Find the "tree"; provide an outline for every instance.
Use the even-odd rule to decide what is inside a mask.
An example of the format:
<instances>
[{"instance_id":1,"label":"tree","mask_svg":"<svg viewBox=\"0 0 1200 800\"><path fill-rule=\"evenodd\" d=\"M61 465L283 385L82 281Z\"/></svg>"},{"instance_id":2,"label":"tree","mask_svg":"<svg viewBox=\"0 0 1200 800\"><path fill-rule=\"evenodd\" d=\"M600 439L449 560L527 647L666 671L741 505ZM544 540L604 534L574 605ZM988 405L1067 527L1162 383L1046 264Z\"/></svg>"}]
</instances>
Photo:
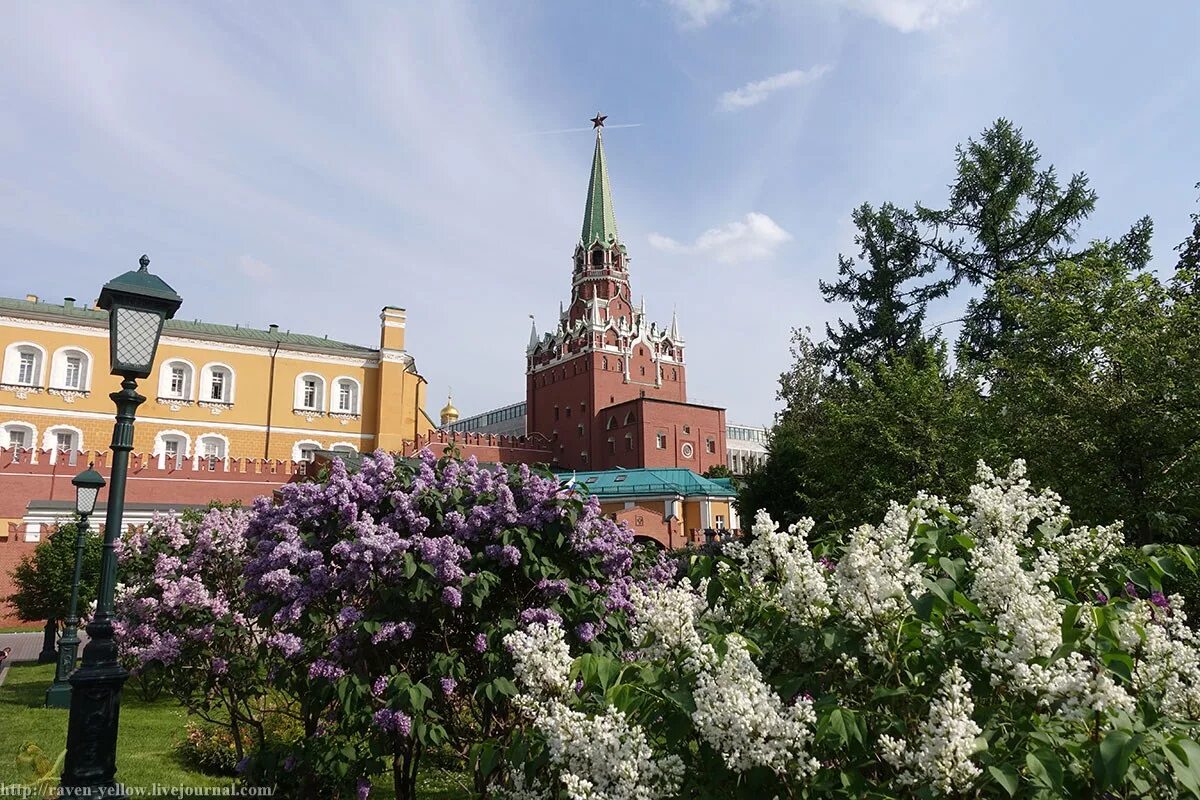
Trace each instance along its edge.
<instances>
[{"instance_id":1,"label":"tree","mask_svg":"<svg viewBox=\"0 0 1200 800\"><path fill-rule=\"evenodd\" d=\"M733 473L728 466L721 464L723 465L715 465L711 467L703 473L703 477L712 479L713 478L729 478L733 477Z\"/></svg>"},{"instance_id":2,"label":"tree","mask_svg":"<svg viewBox=\"0 0 1200 800\"><path fill-rule=\"evenodd\" d=\"M823 529L838 528L853 519L879 519L891 497L927 490L941 494L954 494L968 486L976 461L994 452L980 414L980 400L972 383L947 372L945 345L930 343L910 354L898 355L870 370L853 364L849 380L827 383L813 407L794 415L786 411L773 431L768 447L768 460L762 469L749 476L737 502L740 517L750 520L760 508L786 526L810 515Z\"/></svg>"},{"instance_id":3,"label":"tree","mask_svg":"<svg viewBox=\"0 0 1200 800\"><path fill-rule=\"evenodd\" d=\"M70 601L75 561L77 530L75 522L56 526L31 554L24 557L10 573L16 591L6 599L21 620L31 622L49 621L56 622L66 618ZM79 591L79 611L86 610L95 599L95 593L98 582L101 551L101 540L97 530L93 527L86 538Z\"/></svg>"},{"instance_id":4,"label":"tree","mask_svg":"<svg viewBox=\"0 0 1200 800\"><path fill-rule=\"evenodd\" d=\"M982 296L971 301L966 313L960 348L969 358L987 357L1004 322L990 288L993 282L1013 272L1043 270L1071 255L1070 247L1079 226L1095 208L1096 196L1083 172L1072 175L1065 187L1060 184L1054 167L1039 168L1041 157L1036 145L1008 120L1000 119L975 139L957 147L957 175L944 210L917 205L915 219L927 227L922 244L949 268L951 284L967 283L985 288Z\"/></svg>"},{"instance_id":5,"label":"tree","mask_svg":"<svg viewBox=\"0 0 1200 800\"><path fill-rule=\"evenodd\" d=\"M1194 541L1200 511L1200 394L1195 377L1200 373L1200 299L1184 289L1187 273L1166 286L1149 273L1132 271L1113 251L1102 247L1076 261L1065 261L1042 273L1010 276L996 284L997 305L1013 323L989 368L991 422L1014 453L1027 457L1034 480L1053 480L1081 522L1124 517L1129 537L1139 543L1185 536Z\"/></svg>"},{"instance_id":6,"label":"tree","mask_svg":"<svg viewBox=\"0 0 1200 800\"><path fill-rule=\"evenodd\" d=\"M946 292L944 281L914 286L912 282L929 275L936 267L936 262L925 257L912 214L887 202L877 210L865 202L853 212L852 219L858 230L854 240L860 249L857 259L839 254L839 280L833 283L819 282L820 289L827 302L849 302L853 307L855 321L838 320L839 331L826 324L826 341L817 346L824 364L843 376L848 375L851 363L870 366L892 359L893 354L911 352L926 339L922 331L928 301Z\"/></svg>"}]
</instances>

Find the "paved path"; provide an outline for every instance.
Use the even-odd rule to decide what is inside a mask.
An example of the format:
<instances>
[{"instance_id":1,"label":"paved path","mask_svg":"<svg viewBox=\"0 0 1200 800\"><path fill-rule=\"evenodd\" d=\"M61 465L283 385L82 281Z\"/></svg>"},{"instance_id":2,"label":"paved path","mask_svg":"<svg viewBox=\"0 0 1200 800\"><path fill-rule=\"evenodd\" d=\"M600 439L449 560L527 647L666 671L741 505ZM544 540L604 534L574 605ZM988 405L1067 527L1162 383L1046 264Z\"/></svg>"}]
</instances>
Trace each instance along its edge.
<instances>
[{"instance_id":1,"label":"paved path","mask_svg":"<svg viewBox=\"0 0 1200 800\"><path fill-rule=\"evenodd\" d=\"M0 634L0 651L7 647L13 647L8 660L14 663L25 661L36 661L42 646L43 634L40 630L33 632Z\"/></svg>"}]
</instances>

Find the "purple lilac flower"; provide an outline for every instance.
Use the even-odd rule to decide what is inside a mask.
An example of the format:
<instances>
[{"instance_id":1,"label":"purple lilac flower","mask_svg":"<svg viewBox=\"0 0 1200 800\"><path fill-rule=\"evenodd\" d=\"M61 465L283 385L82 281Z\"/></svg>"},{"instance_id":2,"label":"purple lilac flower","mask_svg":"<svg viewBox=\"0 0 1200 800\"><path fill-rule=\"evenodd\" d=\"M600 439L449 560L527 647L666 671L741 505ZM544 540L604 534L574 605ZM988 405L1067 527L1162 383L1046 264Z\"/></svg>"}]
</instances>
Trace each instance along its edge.
<instances>
[{"instance_id":1,"label":"purple lilac flower","mask_svg":"<svg viewBox=\"0 0 1200 800\"><path fill-rule=\"evenodd\" d=\"M833 571L837 565L835 561L826 556L823 556L816 561L828 571Z\"/></svg>"},{"instance_id":2,"label":"purple lilac flower","mask_svg":"<svg viewBox=\"0 0 1200 800\"><path fill-rule=\"evenodd\" d=\"M366 800L369 796L372 786L371 781L365 778L359 778L357 782L356 791L356 796L357 800Z\"/></svg>"},{"instance_id":3,"label":"purple lilac flower","mask_svg":"<svg viewBox=\"0 0 1200 800\"><path fill-rule=\"evenodd\" d=\"M561 616L556 612L550 609L544 608L529 608L521 611L518 617L518 621L521 626L526 626L532 623L539 623L556 622L561 624L562 620Z\"/></svg>"},{"instance_id":4,"label":"purple lilac flower","mask_svg":"<svg viewBox=\"0 0 1200 800\"><path fill-rule=\"evenodd\" d=\"M495 560L501 565L512 567L520 563L521 557L521 553L519 549L512 545L499 545L493 544L485 547L484 551L486 556Z\"/></svg>"},{"instance_id":5,"label":"purple lilac flower","mask_svg":"<svg viewBox=\"0 0 1200 800\"><path fill-rule=\"evenodd\" d=\"M410 639L415 629L413 623L405 621L406 622L388 622L381 625L380 629L371 637L372 644L378 644L398 639L403 641Z\"/></svg>"},{"instance_id":6,"label":"purple lilac flower","mask_svg":"<svg viewBox=\"0 0 1200 800\"><path fill-rule=\"evenodd\" d=\"M375 726L386 732L398 733L402 736L409 735L411 728L411 719L402 712L389 709L380 709L373 714L373 721Z\"/></svg>"},{"instance_id":7,"label":"purple lilac flower","mask_svg":"<svg viewBox=\"0 0 1200 800\"><path fill-rule=\"evenodd\" d=\"M228 660L221 657L214 657L212 664L212 672L217 675L225 675L228 671Z\"/></svg>"},{"instance_id":8,"label":"purple lilac flower","mask_svg":"<svg viewBox=\"0 0 1200 800\"><path fill-rule=\"evenodd\" d=\"M1127 582L1124 587L1125 593L1131 598L1138 598L1139 596L1135 585L1131 582Z\"/></svg>"},{"instance_id":9,"label":"purple lilac flower","mask_svg":"<svg viewBox=\"0 0 1200 800\"><path fill-rule=\"evenodd\" d=\"M309 668L308 675L310 679L323 678L330 681L335 681L343 677L346 673L345 669L325 659L316 659Z\"/></svg>"},{"instance_id":10,"label":"purple lilac flower","mask_svg":"<svg viewBox=\"0 0 1200 800\"><path fill-rule=\"evenodd\" d=\"M372 684L372 693L378 697L382 697L385 692L389 682L389 676L384 675L377 678Z\"/></svg>"},{"instance_id":11,"label":"purple lilac flower","mask_svg":"<svg viewBox=\"0 0 1200 800\"><path fill-rule=\"evenodd\" d=\"M283 653L285 657L290 658L294 657L302 649L303 644L299 637L292 634L280 632L277 632L270 635L266 640L267 645L278 650Z\"/></svg>"},{"instance_id":12,"label":"purple lilac flower","mask_svg":"<svg viewBox=\"0 0 1200 800\"><path fill-rule=\"evenodd\" d=\"M457 608L461 606L462 602L462 595L460 590L455 587L448 586L443 589L441 597L443 602L453 608Z\"/></svg>"},{"instance_id":13,"label":"purple lilac flower","mask_svg":"<svg viewBox=\"0 0 1200 800\"><path fill-rule=\"evenodd\" d=\"M297 759L292 755L288 755L284 760L282 765L285 772L289 772L293 771L297 763Z\"/></svg>"},{"instance_id":14,"label":"purple lilac flower","mask_svg":"<svg viewBox=\"0 0 1200 800\"><path fill-rule=\"evenodd\" d=\"M1103 592L1099 591L1095 593L1095 602L1100 605L1105 605L1109 602L1109 597Z\"/></svg>"},{"instance_id":15,"label":"purple lilac flower","mask_svg":"<svg viewBox=\"0 0 1200 800\"><path fill-rule=\"evenodd\" d=\"M474 637L473 644L473 649L478 653L482 654L487 650L488 646L486 634L480 633Z\"/></svg>"},{"instance_id":16,"label":"purple lilac flower","mask_svg":"<svg viewBox=\"0 0 1200 800\"><path fill-rule=\"evenodd\" d=\"M451 677L444 677L440 679L440 686L444 695L449 696L453 695L457 686L457 681Z\"/></svg>"},{"instance_id":17,"label":"purple lilac flower","mask_svg":"<svg viewBox=\"0 0 1200 800\"><path fill-rule=\"evenodd\" d=\"M358 609L351 606L346 606L340 610L337 616L337 620L338 624L344 626L352 624L358 621L362 618L362 612Z\"/></svg>"},{"instance_id":18,"label":"purple lilac flower","mask_svg":"<svg viewBox=\"0 0 1200 800\"><path fill-rule=\"evenodd\" d=\"M1152 604L1163 609L1170 609L1170 603L1166 596L1160 591L1153 591L1150 596L1149 599Z\"/></svg>"},{"instance_id":19,"label":"purple lilac flower","mask_svg":"<svg viewBox=\"0 0 1200 800\"><path fill-rule=\"evenodd\" d=\"M580 641L584 643L588 643L595 639L598 632L596 624L591 622L584 622L575 627L575 632Z\"/></svg>"},{"instance_id":20,"label":"purple lilac flower","mask_svg":"<svg viewBox=\"0 0 1200 800\"><path fill-rule=\"evenodd\" d=\"M551 598L559 597L566 593L569 588L569 581L562 579L551 579L543 578L537 582L535 586L536 590Z\"/></svg>"}]
</instances>

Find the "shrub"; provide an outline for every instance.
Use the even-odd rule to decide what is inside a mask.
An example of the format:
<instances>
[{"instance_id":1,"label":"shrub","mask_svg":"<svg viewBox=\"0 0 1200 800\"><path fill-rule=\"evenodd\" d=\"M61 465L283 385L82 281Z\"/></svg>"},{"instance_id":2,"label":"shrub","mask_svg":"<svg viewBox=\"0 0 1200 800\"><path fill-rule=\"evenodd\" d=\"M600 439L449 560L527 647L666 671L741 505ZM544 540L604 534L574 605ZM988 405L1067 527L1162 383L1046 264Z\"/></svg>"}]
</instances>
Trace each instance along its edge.
<instances>
[{"instance_id":1,"label":"shrub","mask_svg":"<svg viewBox=\"0 0 1200 800\"><path fill-rule=\"evenodd\" d=\"M693 557L687 577L677 583L634 589L631 645L621 655L581 652L555 622L530 624L504 637L515 663L526 730L514 734L502 761L505 796L512 798L698 798L1161 797L1200 794L1200 745L1193 739L1200 708L1200 640L1187 625L1181 597L1163 595L1162 580L1196 570L1188 549L1146 554L1147 569L1130 570L1120 562L1121 526L1074 527L1056 494L1031 490L1020 461L1004 476L983 467L962 508L923 494L906 506L892 504L880 524L859 526L815 557L807 542L810 519L781 531L765 513L758 515L750 544L727 546L722 555Z\"/></svg>"}]
</instances>

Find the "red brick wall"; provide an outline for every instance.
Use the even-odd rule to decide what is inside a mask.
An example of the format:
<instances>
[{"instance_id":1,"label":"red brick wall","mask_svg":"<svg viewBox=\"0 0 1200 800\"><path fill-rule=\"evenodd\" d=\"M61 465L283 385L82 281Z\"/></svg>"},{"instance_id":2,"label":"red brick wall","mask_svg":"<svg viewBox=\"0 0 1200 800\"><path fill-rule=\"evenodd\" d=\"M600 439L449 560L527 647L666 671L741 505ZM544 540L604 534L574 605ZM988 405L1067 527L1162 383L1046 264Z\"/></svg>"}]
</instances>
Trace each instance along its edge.
<instances>
[{"instance_id":1,"label":"red brick wall","mask_svg":"<svg viewBox=\"0 0 1200 800\"><path fill-rule=\"evenodd\" d=\"M540 436L522 437L502 436L491 434L467 433L448 433L444 431L433 431L429 435L420 437L415 442L405 442L404 455L410 457L425 448L429 448L440 457L448 447L456 447L463 459L475 456L480 462L540 464L550 463L551 453L546 443Z\"/></svg>"},{"instance_id":2,"label":"red brick wall","mask_svg":"<svg viewBox=\"0 0 1200 800\"><path fill-rule=\"evenodd\" d=\"M296 462L255 459L229 459L227 463L218 460L211 471L205 461L196 466L188 459L178 468L160 468L158 457L131 454L125 502L190 505L200 505L216 500L225 502L238 501L247 504L257 497L270 494L281 485L302 476L308 465ZM76 491L69 481L92 461L106 481L111 477L110 452L76 453L74 466L60 453L52 464L50 451L23 451L18 458L13 451L0 449L0 599L12 592L9 573L21 557L35 549L37 542L26 542L23 527L17 524L24 516L29 502L37 500L73 500ZM4 603L0 608L0 625L16 624L10 608ZM106 500L107 489L101 490L100 501Z\"/></svg>"},{"instance_id":3,"label":"red brick wall","mask_svg":"<svg viewBox=\"0 0 1200 800\"><path fill-rule=\"evenodd\" d=\"M598 435L602 438L595 469L651 467L682 467L701 474L712 466L726 464L724 409L683 403L668 402L647 397L620 403L601 410L597 422ZM666 447L660 450L657 446L657 434L660 430L667 435ZM683 457L684 442L692 444L692 458ZM633 434L633 451L626 450L625 434ZM610 452L607 440L610 436L614 438L616 453ZM631 412L634 416L632 424L626 426L625 421ZM708 440L713 442L714 453L708 453ZM614 420L615 426L608 430L609 418Z\"/></svg>"}]
</instances>

